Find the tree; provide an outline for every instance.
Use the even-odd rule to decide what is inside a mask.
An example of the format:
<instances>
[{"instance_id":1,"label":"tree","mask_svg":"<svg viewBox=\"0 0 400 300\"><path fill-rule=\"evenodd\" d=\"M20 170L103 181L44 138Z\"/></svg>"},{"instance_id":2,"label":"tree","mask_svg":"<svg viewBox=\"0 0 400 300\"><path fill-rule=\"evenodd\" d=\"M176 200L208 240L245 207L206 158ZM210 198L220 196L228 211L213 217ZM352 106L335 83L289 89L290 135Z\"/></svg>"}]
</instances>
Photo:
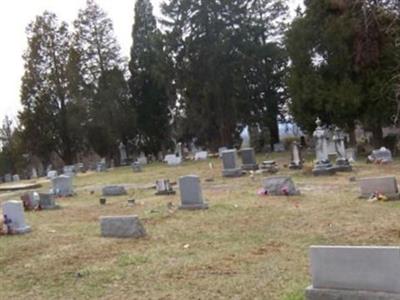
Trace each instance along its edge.
<instances>
[{"instance_id":1,"label":"tree","mask_svg":"<svg viewBox=\"0 0 400 300\"><path fill-rule=\"evenodd\" d=\"M163 23L168 29L168 45L173 56L176 70L176 80L180 102L179 103L184 115L188 129L203 144L212 148L216 148L222 145L233 145L235 139L241 126L245 122L258 122L262 118L251 116L255 111L259 112L260 107L269 106L268 113L278 114L273 107L277 102L276 98L270 102L270 92L273 88L268 73L266 77L261 75L262 72L276 72L278 68L272 53L277 49L272 46L271 40L276 37L280 30L279 20L283 12L281 1L266 0L252 1L206 1L176 0L163 4L163 12L166 17ZM262 87L268 79L266 88ZM273 124L275 130L278 125Z\"/></svg>"},{"instance_id":2,"label":"tree","mask_svg":"<svg viewBox=\"0 0 400 300\"><path fill-rule=\"evenodd\" d=\"M152 13L153 8L149 0L138 0L135 5L135 19L132 32L133 45L131 49L131 54L129 68L131 75L129 82L130 89L132 94L132 99L137 115L137 141L138 147L148 153L156 154L161 150L169 146L171 133L169 124L170 120L170 113L169 109L170 99L169 86L173 84L169 79L169 62L163 46L162 34L157 27L156 20Z\"/></svg>"},{"instance_id":3,"label":"tree","mask_svg":"<svg viewBox=\"0 0 400 300\"><path fill-rule=\"evenodd\" d=\"M68 61L70 45L70 37L67 24L59 21L54 13L46 12L36 18L27 28L28 48L24 55L25 65L25 72L22 79L21 98L23 109L19 116L23 130L22 135L27 148L34 154L48 159L53 150L68 163L72 163L73 158L72 143L68 126L68 111L67 107L70 100L69 85L66 69Z\"/></svg>"}]
</instances>

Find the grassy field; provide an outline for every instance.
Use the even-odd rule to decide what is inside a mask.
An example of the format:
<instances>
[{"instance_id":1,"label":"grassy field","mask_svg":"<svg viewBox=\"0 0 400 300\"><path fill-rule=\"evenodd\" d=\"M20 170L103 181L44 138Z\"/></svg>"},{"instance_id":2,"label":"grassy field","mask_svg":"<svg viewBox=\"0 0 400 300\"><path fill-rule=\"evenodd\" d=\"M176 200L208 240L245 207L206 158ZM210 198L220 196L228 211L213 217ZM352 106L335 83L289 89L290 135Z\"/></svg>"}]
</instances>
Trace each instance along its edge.
<instances>
[{"instance_id":1,"label":"grassy field","mask_svg":"<svg viewBox=\"0 0 400 300\"><path fill-rule=\"evenodd\" d=\"M214 169L210 169L208 162L185 162L182 166L173 168L158 164L147 166L143 173L134 173L127 167L100 174L83 174L73 179L78 196L58 200L63 209L52 211L26 212L27 223L32 226L32 232L26 235L0 237L0 299L236 299L270 299L303 300L304 289L310 284L308 253L309 246L317 244L382 245L398 245L400 241L400 202L371 203L358 199L358 183L349 181L349 176L397 175L400 166L398 162L385 166L356 164L353 173L327 177L314 178L309 174L310 166L304 171L291 171L281 167L280 174L290 174L303 195L289 198L261 197L256 192L261 186L262 175L253 179L248 176L234 179L223 179L220 173L221 163L214 159ZM166 208L171 201L175 208L179 205L179 196L154 196L154 190L148 188L156 179L167 178L175 182L180 175L196 174L201 176L204 194L211 207L205 211L182 211ZM107 239L100 237L99 216L135 214L140 216L148 233L147 237L139 240ZM100 188L103 184L119 184L131 186L128 196L108 198L106 206L99 206ZM288 163L290 156L284 154L274 157L282 165ZM0 194L0 201L20 198L17 194ZM128 206L127 199L136 198L136 206ZM205 182L205 178L214 178L213 182Z\"/></svg>"}]
</instances>

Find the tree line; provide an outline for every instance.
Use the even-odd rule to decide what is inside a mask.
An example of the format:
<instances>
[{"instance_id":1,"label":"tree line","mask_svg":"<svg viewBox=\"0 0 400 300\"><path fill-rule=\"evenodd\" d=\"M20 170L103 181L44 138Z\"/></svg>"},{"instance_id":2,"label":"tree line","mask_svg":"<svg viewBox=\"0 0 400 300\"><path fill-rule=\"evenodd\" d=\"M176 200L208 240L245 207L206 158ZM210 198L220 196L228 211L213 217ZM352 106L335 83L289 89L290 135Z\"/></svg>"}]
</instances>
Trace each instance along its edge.
<instances>
[{"instance_id":1,"label":"tree line","mask_svg":"<svg viewBox=\"0 0 400 300\"><path fill-rule=\"evenodd\" d=\"M325 123L338 125L350 131L359 123L372 131L379 141L382 137L382 127L397 122L400 114L400 30L398 1L348 0L306 0L303 9L298 9L296 17L288 24L289 11L286 0L173 0L162 3L162 17L156 21L150 0L136 0L132 31L132 45L129 59L123 58L113 31L113 24L104 11L92 0L88 0L71 27L52 13L45 12L30 23L27 29L28 47L24 54L25 70L21 86L21 101L23 108L18 117L18 126L12 131L9 120L5 121L2 132L3 150L0 155L0 167L18 168L18 158L33 154L47 163L52 153L56 153L68 164L77 161L80 155L93 151L104 157L118 159L118 143L123 142L131 152L153 154L173 148L175 143L196 140L197 144L210 149L236 144L241 129L248 126L267 133L269 137L265 143L273 144L279 141L278 120L289 115L305 130L312 131L316 117L321 117Z\"/></svg>"}]
</instances>

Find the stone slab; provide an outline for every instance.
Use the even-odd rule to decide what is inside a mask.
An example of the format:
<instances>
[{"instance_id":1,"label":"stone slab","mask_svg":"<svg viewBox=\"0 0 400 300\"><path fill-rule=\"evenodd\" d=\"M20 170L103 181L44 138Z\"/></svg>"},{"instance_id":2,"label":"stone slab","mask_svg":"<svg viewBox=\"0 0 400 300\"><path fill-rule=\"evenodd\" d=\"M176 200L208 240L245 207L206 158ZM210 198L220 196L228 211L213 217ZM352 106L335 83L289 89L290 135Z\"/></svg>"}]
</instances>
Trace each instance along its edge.
<instances>
[{"instance_id":1,"label":"stone slab","mask_svg":"<svg viewBox=\"0 0 400 300\"><path fill-rule=\"evenodd\" d=\"M306 299L309 300L400 300L400 295L396 294L380 292L356 291L345 290L331 289L316 289L310 286L306 291Z\"/></svg>"},{"instance_id":2,"label":"stone slab","mask_svg":"<svg viewBox=\"0 0 400 300\"><path fill-rule=\"evenodd\" d=\"M299 195L300 193L296 188L296 187L293 181L290 177L282 176L278 176L274 177L271 177L263 179L262 185L267 194L273 196L290 196Z\"/></svg>"},{"instance_id":3,"label":"stone slab","mask_svg":"<svg viewBox=\"0 0 400 300\"><path fill-rule=\"evenodd\" d=\"M126 189L122 186L105 186L107 187L103 187L102 191L102 195L105 196L119 196L126 195L127 193Z\"/></svg>"},{"instance_id":4,"label":"stone slab","mask_svg":"<svg viewBox=\"0 0 400 300\"><path fill-rule=\"evenodd\" d=\"M310 249L311 273L312 277L312 287L315 289L330 289L360 291L371 292L380 292L398 294L400 293L400 247L363 247L341 246L312 246Z\"/></svg>"},{"instance_id":5,"label":"stone slab","mask_svg":"<svg viewBox=\"0 0 400 300\"><path fill-rule=\"evenodd\" d=\"M139 216L106 216L100 217L101 236L105 237L126 238L139 238L145 236L146 232L143 226L138 217Z\"/></svg>"},{"instance_id":6,"label":"stone slab","mask_svg":"<svg viewBox=\"0 0 400 300\"><path fill-rule=\"evenodd\" d=\"M396 178L393 176L386 176L384 177L378 177L362 178L358 180L360 188L361 196L363 198L369 198L373 194L377 192L382 194L390 198L398 198L399 194L398 186Z\"/></svg>"}]
</instances>

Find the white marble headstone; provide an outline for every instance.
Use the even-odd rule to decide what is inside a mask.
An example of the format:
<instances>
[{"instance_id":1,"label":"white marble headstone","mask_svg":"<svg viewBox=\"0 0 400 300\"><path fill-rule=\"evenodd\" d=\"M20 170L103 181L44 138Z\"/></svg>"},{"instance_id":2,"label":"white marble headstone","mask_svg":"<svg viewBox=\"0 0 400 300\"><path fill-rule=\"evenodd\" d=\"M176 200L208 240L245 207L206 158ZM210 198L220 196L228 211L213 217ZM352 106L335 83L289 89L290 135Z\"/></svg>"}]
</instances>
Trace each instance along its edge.
<instances>
[{"instance_id":1,"label":"white marble headstone","mask_svg":"<svg viewBox=\"0 0 400 300\"><path fill-rule=\"evenodd\" d=\"M7 219L11 220L10 225L12 232L18 234L25 233L30 231L30 226L27 225L25 221L24 210L24 208L22 202L20 201L11 200L11 201L4 202L2 205L3 214Z\"/></svg>"}]
</instances>

